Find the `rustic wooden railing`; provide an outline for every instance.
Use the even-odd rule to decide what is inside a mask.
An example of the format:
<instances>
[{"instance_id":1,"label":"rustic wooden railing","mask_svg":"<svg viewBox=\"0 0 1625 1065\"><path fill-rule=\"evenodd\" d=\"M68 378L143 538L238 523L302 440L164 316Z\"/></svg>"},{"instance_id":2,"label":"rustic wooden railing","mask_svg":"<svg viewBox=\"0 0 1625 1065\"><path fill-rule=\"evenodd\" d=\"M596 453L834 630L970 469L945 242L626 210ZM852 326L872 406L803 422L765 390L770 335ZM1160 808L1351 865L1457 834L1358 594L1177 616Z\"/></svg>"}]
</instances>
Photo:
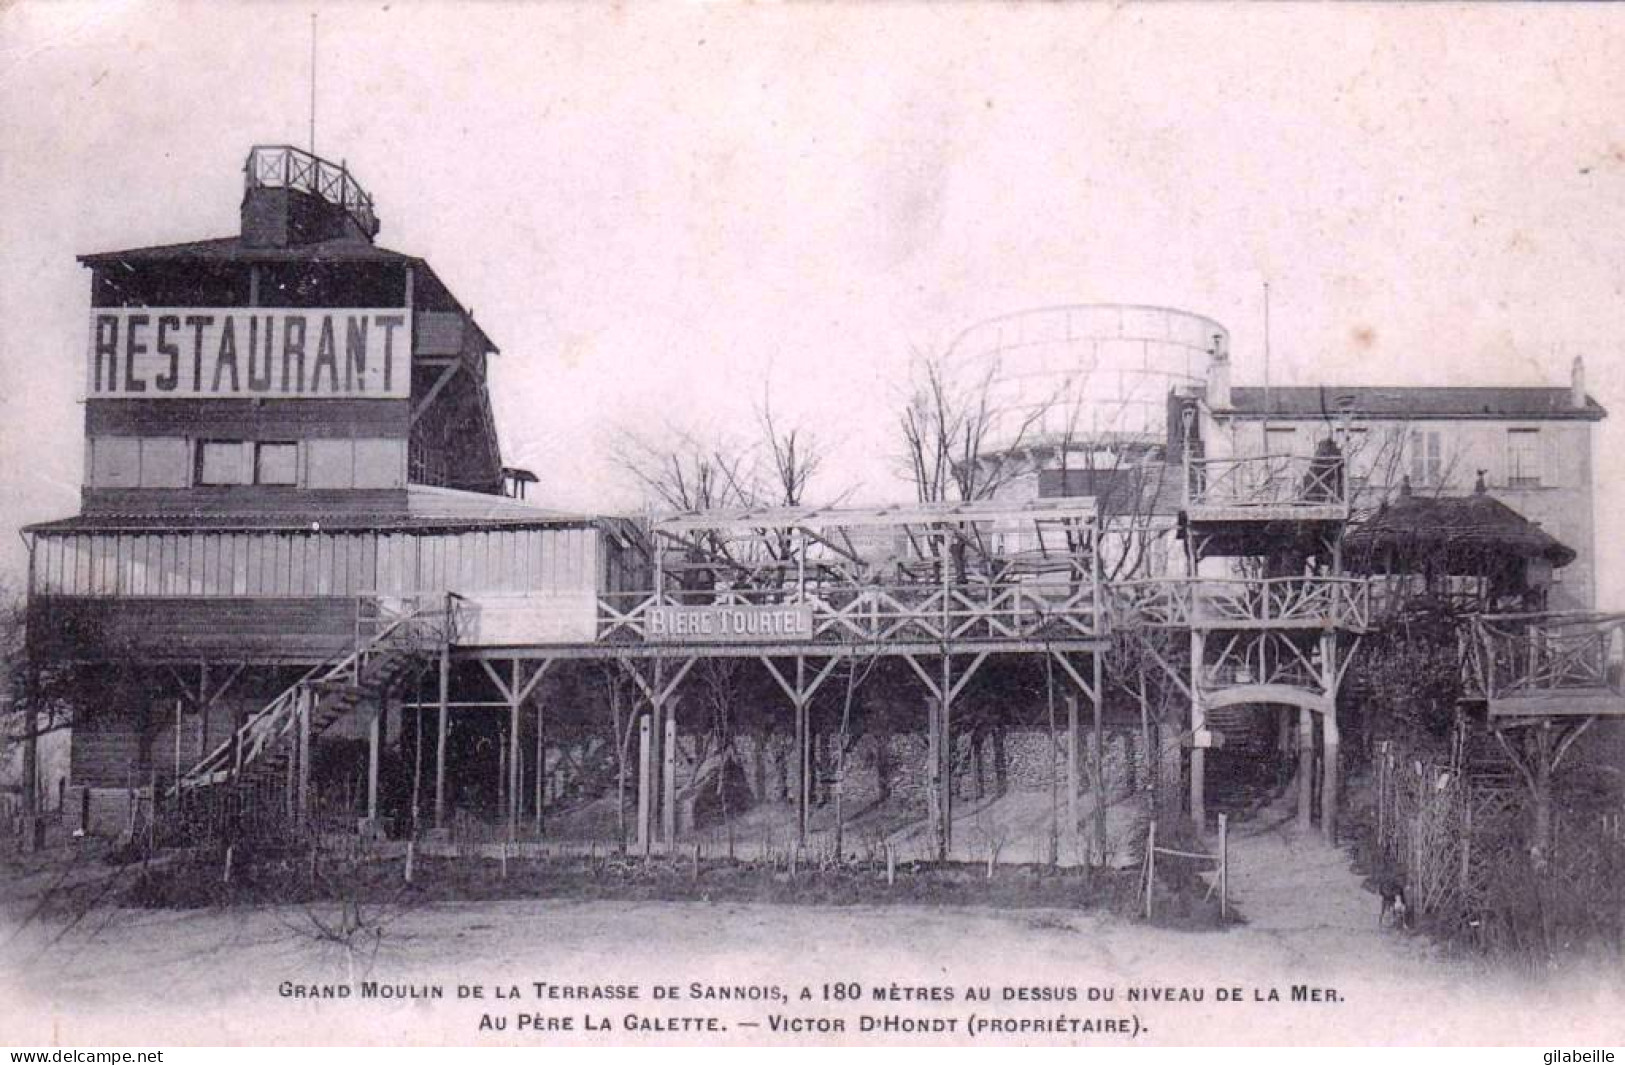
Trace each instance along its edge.
<instances>
[{"instance_id":1,"label":"rustic wooden railing","mask_svg":"<svg viewBox=\"0 0 1625 1065\"><path fill-rule=\"evenodd\" d=\"M1183 628L1195 626L1222 628L1301 628L1324 627L1358 630L1369 628L1371 617L1369 582L1362 578L1316 576L1273 578L1167 578L1115 582L1107 588L1113 621L1125 625Z\"/></svg>"},{"instance_id":2,"label":"rustic wooden railing","mask_svg":"<svg viewBox=\"0 0 1625 1065\"><path fill-rule=\"evenodd\" d=\"M334 164L299 148L286 145L253 146L245 164L246 183L248 188L290 188L310 193L344 209L369 237L376 236L380 226L372 197L360 186L345 164Z\"/></svg>"},{"instance_id":3,"label":"rustic wooden railing","mask_svg":"<svg viewBox=\"0 0 1625 1065\"><path fill-rule=\"evenodd\" d=\"M1496 699L1584 692L1606 692L1625 699L1625 682L1621 675L1625 665L1625 614L1551 613L1518 615L1483 615L1473 618L1474 645L1471 660L1472 679L1485 698Z\"/></svg>"},{"instance_id":4,"label":"rustic wooden railing","mask_svg":"<svg viewBox=\"0 0 1625 1065\"><path fill-rule=\"evenodd\" d=\"M655 642L648 625L651 613L661 607L792 607L811 611L811 633L782 641L843 644L1012 642L1092 639L1103 630L1092 581L929 585L826 585L800 592L793 586L780 589L645 592L603 595L599 599L598 641L605 644ZM703 638L669 640L674 643L704 643Z\"/></svg>"},{"instance_id":5,"label":"rustic wooden railing","mask_svg":"<svg viewBox=\"0 0 1625 1065\"><path fill-rule=\"evenodd\" d=\"M1185 507L1264 508L1345 507L1349 504L1344 462L1337 458L1294 456L1256 456L1252 457L1201 459L1189 456L1186 461Z\"/></svg>"}]
</instances>

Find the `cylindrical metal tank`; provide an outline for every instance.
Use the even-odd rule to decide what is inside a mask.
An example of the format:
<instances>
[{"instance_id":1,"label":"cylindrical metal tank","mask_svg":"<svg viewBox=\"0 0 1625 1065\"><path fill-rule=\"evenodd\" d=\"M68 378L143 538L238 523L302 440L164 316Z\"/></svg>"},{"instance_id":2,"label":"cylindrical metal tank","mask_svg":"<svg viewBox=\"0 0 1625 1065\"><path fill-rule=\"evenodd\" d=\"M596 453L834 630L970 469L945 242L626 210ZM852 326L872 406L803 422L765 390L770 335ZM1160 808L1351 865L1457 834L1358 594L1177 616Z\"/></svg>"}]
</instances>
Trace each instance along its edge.
<instances>
[{"instance_id":1,"label":"cylindrical metal tank","mask_svg":"<svg viewBox=\"0 0 1625 1065\"><path fill-rule=\"evenodd\" d=\"M1202 389L1215 356L1228 358L1228 331L1213 319L1180 310L1149 306L1092 304L1040 308L992 318L965 329L950 346L947 361L950 374L962 389L978 389L986 382L994 418L982 450L987 455L1018 446L1149 444L1165 439L1169 390Z\"/></svg>"}]
</instances>

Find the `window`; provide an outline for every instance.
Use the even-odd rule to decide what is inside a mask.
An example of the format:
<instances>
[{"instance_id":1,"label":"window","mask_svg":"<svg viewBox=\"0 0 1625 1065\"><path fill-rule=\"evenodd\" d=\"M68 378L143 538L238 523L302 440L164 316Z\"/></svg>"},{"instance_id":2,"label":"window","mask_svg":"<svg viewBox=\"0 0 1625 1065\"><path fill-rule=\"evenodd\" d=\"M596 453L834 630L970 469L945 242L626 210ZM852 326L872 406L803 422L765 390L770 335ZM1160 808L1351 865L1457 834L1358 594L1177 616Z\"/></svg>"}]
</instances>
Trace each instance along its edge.
<instances>
[{"instance_id":1,"label":"window","mask_svg":"<svg viewBox=\"0 0 1625 1065\"><path fill-rule=\"evenodd\" d=\"M1540 487L1541 482L1541 438L1539 429L1509 429L1507 433L1507 487L1520 488Z\"/></svg>"},{"instance_id":2,"label":"window","mask_svg":"<svg viewBox=\"0 0 1625 1065\"><path fill-rule=\"evenodd\" d=\"M135 438L107 437L91 438L89 482L93 488L129 488L138 487L140 483L140 441Z\"/></svg>"},{"instance_id":3,"label":"window","mask_svg":"<svg viewBox=\"0 0 1625 1065\"><path fill-rule=\"evenodd\" d=\"M1294 454L1296 450L1296 429L1291 427L1267 427L1265 434L1265 454L1269 456L1288 456Z\"/></svg>"},{"instance_id":4,"label":"window","mask_svg":"<svg viewBox=\"0 0 1625 1065\"><path fill-rule=\"evenodd\" d=\"M1341 446L1345 458L1350 484L1354 487L1362 487L1370 483L1376 464L1376 456L1369 429L1365 427L1351 427L1344 431Z\"/></svg>"},{"instance_id":5,"label":"window","mask_svg":"<svg viewBox=\"0 0 1625 1065\"><path fill-rule=\"evenodd\" d=\"M1410 479L1414 485L1438 485L1442 483L1443 470L1441 433L1437 430L1413 430L1410 435Z\"/></svg>"},{"instance_id":6,"label":"window","mask_svg":"<svg viewBox=\"0 0 1625 1065\"><path fill-rule=\"evenodd\" d=\"M141 461L140 484L142 488L185 488L189 486L189 473L188 469L189 443L182 437L169 438L142 438L141 443Z\"/></svg>"},{"instance_id":7,"label":"window","mask_svg":"<svg viewBox=\"0 0 1625 1065\"><path fill-rule=\"evenodd\" d=\"M255 483L262 485L295 485L297 481L297 444L289 442L261 442L256 445Z\"/></svg>"},{"instance_id":8,"label":"window","mask_svg":"<svg viewBox=\"0 0 1625 1065\"><path fill-rule=\"evenodd\" d=\"M249 483L248 471L245 467L245 447L242 441L200 441L198 448L197 471L197 484L207 486L239 485Z\"/></svg>"}]
</instances>

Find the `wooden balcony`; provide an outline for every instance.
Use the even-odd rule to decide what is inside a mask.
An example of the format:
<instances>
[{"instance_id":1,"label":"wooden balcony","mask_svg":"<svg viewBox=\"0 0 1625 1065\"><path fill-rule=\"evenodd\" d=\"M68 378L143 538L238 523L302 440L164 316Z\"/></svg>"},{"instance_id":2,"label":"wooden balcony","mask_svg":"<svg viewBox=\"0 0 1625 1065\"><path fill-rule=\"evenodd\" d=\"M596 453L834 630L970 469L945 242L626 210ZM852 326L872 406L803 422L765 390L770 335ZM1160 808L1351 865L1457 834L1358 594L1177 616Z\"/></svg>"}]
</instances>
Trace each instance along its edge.
<instances>
[{"instance_id":1,"label":"wooden balcony","mask_svg":"<svg viewBox=\"0 0 1625 1065\"><path fill-rule=\"evenodd\" d=\"M1625 615L1611 614L1486 615L1475 619L1471 652L1468 658L1469 687L1485 699L1490 717L1507 718L1567 716L1625 716Z\"/></svg>"},{"instance_id":2,"label":"wooden balcony","mask_svg":"<svg viewBox=\"0 0 1625 1065\"><path fill-rule=\"evenodd\" d=\"M1337 458L1294 456L1259 456L1253 457L1200 459L1192 457L1186 459L1185 508L1188 519L1194 522L1345 521L1350 513L1344 464Z\"/></svg>"}]
</instances>

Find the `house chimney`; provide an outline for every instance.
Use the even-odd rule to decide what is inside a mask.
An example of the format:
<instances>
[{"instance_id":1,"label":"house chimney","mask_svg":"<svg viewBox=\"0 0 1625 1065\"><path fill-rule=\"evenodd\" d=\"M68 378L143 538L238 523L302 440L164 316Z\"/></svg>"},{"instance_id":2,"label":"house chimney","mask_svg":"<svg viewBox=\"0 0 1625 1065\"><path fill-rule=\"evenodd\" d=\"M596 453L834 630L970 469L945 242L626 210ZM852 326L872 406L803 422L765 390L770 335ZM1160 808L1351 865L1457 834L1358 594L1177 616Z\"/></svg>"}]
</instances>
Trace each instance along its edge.
<instances>
[{"instance_id":1,"label":"house chimney","mask_svg":"<svg viewBox=\"0 0 1625 1065\"><path fill-rule=\"evenodd\" d=\"M1209 408L1215 410L1228 410L1232 407L1231 390L1230 365L1227 337L1222 333L1214 333L1209 351L1210 361L1208 370L1206 396Z\"/></svg>"},{"instance_id":2,"label":"house chimney","mask_svg":"<svg viewBox=\"0 0 1625 1065\"><path fill-rule=\"evenodd\" d=\"M1577 355L1572 362L1571 373L1571 406L1576 409L1585 409L1587 402L1585 379L1585 373L1583 357Z\"/></svg>"}]
</instances>

